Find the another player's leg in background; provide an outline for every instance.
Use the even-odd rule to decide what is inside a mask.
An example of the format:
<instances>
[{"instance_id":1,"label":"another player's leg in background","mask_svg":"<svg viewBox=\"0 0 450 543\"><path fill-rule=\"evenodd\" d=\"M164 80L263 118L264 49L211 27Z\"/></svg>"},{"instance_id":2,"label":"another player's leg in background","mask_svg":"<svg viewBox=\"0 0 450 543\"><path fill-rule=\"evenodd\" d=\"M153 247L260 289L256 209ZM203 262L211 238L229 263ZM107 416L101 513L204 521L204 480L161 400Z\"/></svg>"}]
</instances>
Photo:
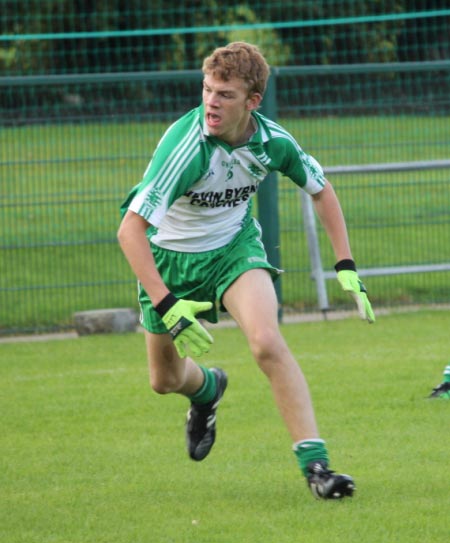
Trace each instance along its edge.
<instances>
[{"instance_id":1,"label":"another player's leg in background","mask_svg":"<svg viewBox=\"0 0 450 543\"><path fill-rule=\"evenodd\" d=\"M443 374L443 382L434 388L430 394L429 398L437 398L450 400L450 363L445 368Z\"/></svg>"}]
</instances>

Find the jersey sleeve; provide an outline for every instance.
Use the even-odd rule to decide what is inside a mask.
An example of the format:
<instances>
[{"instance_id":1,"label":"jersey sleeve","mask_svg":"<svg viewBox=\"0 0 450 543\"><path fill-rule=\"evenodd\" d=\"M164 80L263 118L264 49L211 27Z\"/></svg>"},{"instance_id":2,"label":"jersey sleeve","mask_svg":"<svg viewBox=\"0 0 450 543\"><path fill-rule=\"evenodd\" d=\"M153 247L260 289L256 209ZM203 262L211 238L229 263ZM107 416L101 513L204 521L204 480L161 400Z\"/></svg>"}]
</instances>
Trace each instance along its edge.
<instances>
[{"instance_id":1,"label":"jersey sleeve","mask_svg":"<svg viewBox=\"0 0 450 543\"><path fill-rule=\"evenodd\" d=\"M305 152L295 141L286 139L283 143L285 148L284 150L282 163L280 167L280 172L287 176L308 193L315 194L319 192L324 188L325 182L325 178L323 170L321 166L315 158Z\"/></svg>"},{"instance_id":2,"label":"jersey sleeve","mask_svg":"<svg viewBox=\"0 0 450 543\"><path fill-rule=\"evenodd\" d=\"M173 203L188 190L192 183L196 181L201 171L199 164L199 135L200 127L194 110L169 127L159 142L143 176L142 181L132 189L122 207L122 214L129 209L140 215L148 222L154 226L158 226Z\"/></svg>"},{"instance_id":3,"label":"jersey sleeve","mask_svg":"<svg viewBox=\"0 0 450 543\"><path fill-rule=\"evenodd\" d=\"M323 188L325 184L325 179L323 170L321 166L314 157L304 152L293 136L274 122L268 125L270 129L270 137L266 143L268 153L271 158L272 163L271 167L289 178L300 187L310 194L314 194L320 192Z\"/></svg>"}]
</instances>

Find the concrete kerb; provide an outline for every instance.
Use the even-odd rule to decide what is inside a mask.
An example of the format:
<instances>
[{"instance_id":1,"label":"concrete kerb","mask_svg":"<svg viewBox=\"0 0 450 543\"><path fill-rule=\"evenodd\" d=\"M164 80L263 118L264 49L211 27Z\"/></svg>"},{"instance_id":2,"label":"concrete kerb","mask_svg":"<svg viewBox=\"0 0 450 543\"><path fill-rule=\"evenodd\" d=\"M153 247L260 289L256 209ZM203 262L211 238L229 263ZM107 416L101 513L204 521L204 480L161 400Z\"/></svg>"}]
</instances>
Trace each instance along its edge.
<instances>
[{"instance_id":1,"label":"concrete kerb","mask_svg":"<svg viewBox=\"0 0 450 543\"><path fill-rule=\"evenodd\" d=\"M79 336L94 334L132 332L136 331L139 321L137 312L133 309L127 308L118 308L116 309L102 309L77 312L73 315L75 329Z\"/></svg>"},{"instance_id":2,"label":"concrete kerb","mask_svg":"<svg viewBox=\"0 0 450 543\"><path fill-rule=\"evenodd\" d=\"M283 317L283 324L291 324L312 322L331 321L354 318L358 318L356 311L329 311L325 316L322 312L306 313L286 313ZM0 337L0 344L6 343L61 340L81 338L76 330L71 331L50 333L44 334L23 335ZM446 304L431 304L433 305L415 306L411 306L396 308L376 308L376 314L377 318L390 314L409 313L426 310L439 311L450 311L450 305ZM216 328L228 328L237 327L236 323L229 317L225 317L219 323L215 324L206 323L207 328L213 330ZM143 333L144 329L138 324L131 332Z\"/></svg>"}]
</instances>

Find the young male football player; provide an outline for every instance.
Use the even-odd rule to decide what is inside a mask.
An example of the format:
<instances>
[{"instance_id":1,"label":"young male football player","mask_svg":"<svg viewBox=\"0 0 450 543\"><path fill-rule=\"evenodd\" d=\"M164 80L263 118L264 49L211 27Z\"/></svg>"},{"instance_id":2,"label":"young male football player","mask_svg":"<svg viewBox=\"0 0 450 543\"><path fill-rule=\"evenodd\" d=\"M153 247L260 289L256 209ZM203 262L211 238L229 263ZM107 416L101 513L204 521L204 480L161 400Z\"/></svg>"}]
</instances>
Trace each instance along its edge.
<instances>
[{"instance_id":1,"label":"young male football player","mask_svg":"<svg viewBox=\"0 0 450 543\"><path fill-rule=\"evenodd\" d=\"M157 147L141 182L132 189L122 208L123 217L118 234L120 245L138 279L141 322L145 330L151 386L159 394L178 393L190 399L186 428L188 452L192 460L201 461L208 455L215 441L217 408L227 386L227 375L220 369L199 365L193 358L209 351L213 339L196 318L217 322L216 302L233 317L247 338L254 359L269 380L275 401L288 430L299 465L314 495L326 499L351 496L355 488L353 478L331 471L325 441L320 438L306 380L279 330L277 301L273 281L280 272L269 263L261 239L260 225L252 216L252 198L267 175L273 171L280 171L310 195L335 253L337 277L343 288L356 298L361 317L373 323L374 315L363 285L358 277L349 244L345 222L336 194L315 159L305 153L286 130L257 111L263 98L270 68L257 47L243 42L235 42L216 50L204 60L202 104L184 115L167 129Z\"/></svg>"}]
</instances>

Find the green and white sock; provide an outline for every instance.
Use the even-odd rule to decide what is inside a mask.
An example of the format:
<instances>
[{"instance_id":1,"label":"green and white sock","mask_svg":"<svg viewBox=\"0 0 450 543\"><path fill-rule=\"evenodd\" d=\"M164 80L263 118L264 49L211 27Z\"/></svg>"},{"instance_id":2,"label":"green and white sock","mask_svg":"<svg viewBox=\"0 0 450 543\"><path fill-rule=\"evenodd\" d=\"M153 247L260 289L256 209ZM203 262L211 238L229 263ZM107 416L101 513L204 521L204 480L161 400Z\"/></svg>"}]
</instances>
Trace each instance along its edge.
<instances>
[{"instance_id":1,"label":"green and white sock","mask_svg":"<svg viewBox=\"0 0 450 543\"><path fill-rule=\"evenodd\" d=\"M307 467L311 462L323 461L328 465L329 460L327 451L324 440L320 439L305 439L293 444L293 450L298 462L300 468L304 475L308 476Z\"/></svg>"},{"instance_id":2,"label":"green and white sock","mask_svg":"<svg viewBox=\"0 0 450 543\"><path fill-rule=\"evenodd\" d=\"M200 405L206 404L213 400L216 394L216 379L214 373L207 368L202 366L199 366L202 371L204 375L204 380L203 384L197 392L192 395L188 396L191 402Z\"/></svg>"},{"instance_id":3,"label":"green and white sock","mask_svg":"<svg viewBox=\"0 0 450 543\"><path fill-rule=\"evenodd\" d=\"M444 376L444 382L450 382L450 364L448 364L445 369L443 374Z\"/></svg>"}]
</instances>

